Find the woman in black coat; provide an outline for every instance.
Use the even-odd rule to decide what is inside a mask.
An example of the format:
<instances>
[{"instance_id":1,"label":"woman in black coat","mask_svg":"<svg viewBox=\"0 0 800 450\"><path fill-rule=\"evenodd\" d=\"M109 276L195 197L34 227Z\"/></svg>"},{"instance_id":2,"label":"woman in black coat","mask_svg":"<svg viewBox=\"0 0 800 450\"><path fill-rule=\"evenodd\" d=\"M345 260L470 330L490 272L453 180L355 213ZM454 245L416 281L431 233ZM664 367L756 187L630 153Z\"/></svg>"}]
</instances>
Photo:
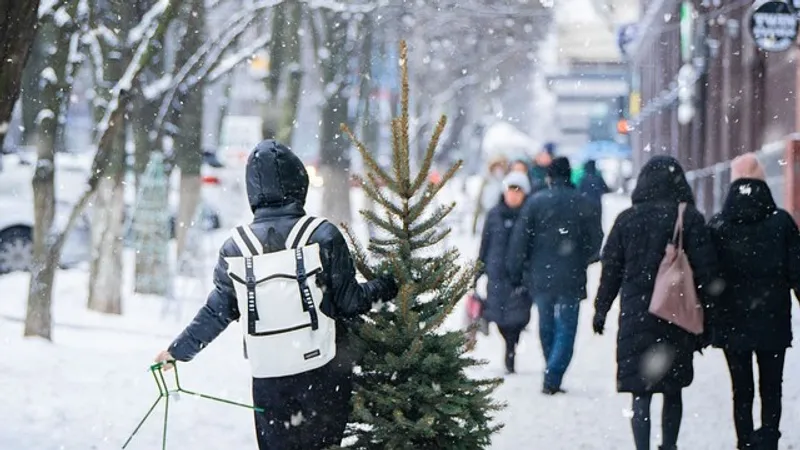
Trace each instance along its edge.
<instances>
[{"instance_id":1,"label":"woman in black coat","mask_svg":"<svg viewBox=\"0 0 800 450\"><path fill-rule=\"evenodd\" d=\"M786 211L777 208L758 161L754 155L748 154L735 159L732 165L732 183L722 211L711 220L710 229L720 263L725 289L717 304L714 331L714 345L724 350L732 380L735 423L739 449L762 449L777 450L781 415L782 378L785 353L792 341L791 320L791 289L800 289L800 235L794 220ZM758 362L761 399L761 430L754 432L753 417L754 384L752 362L754 353Z\"/></svg>"},{"instance_id":2,"label":"woman in black coat","mask_svg":"<svg viewBox=\"0 0 800 450\"><path fill-rule=\"evenodd\" d=\"M483 230L479 254L479 261L482 265L482 272L488 276L487 296L483 311L483 319L496 323L506 343L505 363L508 373L515 373L515 350L521 333L530 320L531 298L526 289L513 287L506 270L505 263L509 238L513 229L526 196L530 191L530 183L526 173L512 172L503 180L504 193L501 201L488 213Z\"/></svg>"},{"instance_id":3,"label":"woman in black coat","mask_svg":"<svg viewBox=\"0 0 800 450\"><path fill-rule=\"evenodd\" d=\"M662 450L672 450L676 448L682 413L681 391L693 382L693 354L700 340L695 336L648 313L656 275L668 243L672 238L680 202L688 203L684 219L684 247L692 268L700 296L705 302L709 298L706 291L716 278L716 257L703 216L695 209L692 193L680 164L672 157L658 156L653 158L642 168L632 198L632 207L621 213L613 226L602 254L602 276L595 303L594 332L602 334L606 317L617 295L621 293L617 353L617 390L633 394L633 412L632 425L636 450L650 449L650 402L654 393L664 394Z\"/></svg>"}]
</instances>

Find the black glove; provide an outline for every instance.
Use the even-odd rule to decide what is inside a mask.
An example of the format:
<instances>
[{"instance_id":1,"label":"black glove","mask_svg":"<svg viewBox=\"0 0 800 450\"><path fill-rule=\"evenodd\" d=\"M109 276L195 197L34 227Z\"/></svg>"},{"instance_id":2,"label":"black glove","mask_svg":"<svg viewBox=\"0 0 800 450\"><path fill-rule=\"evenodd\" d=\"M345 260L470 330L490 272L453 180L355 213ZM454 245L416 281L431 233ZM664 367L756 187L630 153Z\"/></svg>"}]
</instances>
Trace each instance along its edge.
<instances>
[{"instance_id":1,"label":"black glove","mask_svg":"<svg viewBox=\"0 0 800 450\"><path fill-rule=\"evenodd\" d=\"M397 283L395 279L392 275L384 274L377 277L377 280L379 283L381 295L379 296L384 300L391 300L397 297L398 291L398 287Z\"/></svg>"},{"instance_id":2,"label":"black glove","mask_svg":"<svg viewBox=\"0 0 800 450\"><path fill-rule=\"evenodd\" d=\"M592 325L594 333L599 335L603 335L604 330L605 318L606 317L602 315L597 313L594 316Z\"/></svg>"}]
</instances>

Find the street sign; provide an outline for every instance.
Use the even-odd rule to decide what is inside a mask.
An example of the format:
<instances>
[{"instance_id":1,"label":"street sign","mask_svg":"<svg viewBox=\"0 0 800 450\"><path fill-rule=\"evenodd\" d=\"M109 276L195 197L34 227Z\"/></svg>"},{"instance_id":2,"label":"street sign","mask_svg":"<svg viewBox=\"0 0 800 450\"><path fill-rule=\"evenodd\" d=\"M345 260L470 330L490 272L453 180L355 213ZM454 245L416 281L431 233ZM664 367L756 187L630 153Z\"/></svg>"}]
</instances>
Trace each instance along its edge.
<instances>
[{"instance_id":1,"label":"street sign","mask_svg":"<svg viewBox=\"0 0 800 450\"><path fill-rule=\"evenodd\" d=\"M798 20L797 16L789 4L784 1L772 0L766 0L755 3L751 9L749 28L757 47L767 52L781 52L790 49L798 36Z\"/></svg>"}]
</instances>

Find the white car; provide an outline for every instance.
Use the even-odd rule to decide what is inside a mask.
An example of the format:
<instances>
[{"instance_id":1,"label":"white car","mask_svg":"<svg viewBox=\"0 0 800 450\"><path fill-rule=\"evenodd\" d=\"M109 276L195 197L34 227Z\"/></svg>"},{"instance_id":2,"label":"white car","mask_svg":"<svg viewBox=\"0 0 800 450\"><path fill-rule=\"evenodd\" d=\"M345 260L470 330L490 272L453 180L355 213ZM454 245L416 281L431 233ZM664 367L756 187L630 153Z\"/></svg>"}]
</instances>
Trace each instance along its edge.
<instances>
[{"instance_id":1,"label":"white car","mask_svg":"<svg viewBox=\"0 0 800 450\"><path fill-rule=\"evenodd\" d=\"M3 197L0 203L0 274L28 270L32 262L34 214L32 201ZM80 217L68 236L63 247L59 267L67 268L89 259L91 252L91 238L88 220L85 215ZM58 202L56 206L54 231L62 230L72 207L63 202Z\"/></svg>"}]
</instances>

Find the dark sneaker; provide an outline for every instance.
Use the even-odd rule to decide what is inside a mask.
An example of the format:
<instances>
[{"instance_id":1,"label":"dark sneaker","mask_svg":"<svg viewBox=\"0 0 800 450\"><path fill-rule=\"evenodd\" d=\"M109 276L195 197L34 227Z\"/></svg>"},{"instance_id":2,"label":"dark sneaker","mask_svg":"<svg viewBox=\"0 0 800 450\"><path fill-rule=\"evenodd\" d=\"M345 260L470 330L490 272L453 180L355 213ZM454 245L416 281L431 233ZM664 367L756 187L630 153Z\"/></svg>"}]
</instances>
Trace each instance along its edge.
<instances>
[{"instance_id":1,"label":"dark sneaker","mask_svg":"<svg viewBox=\"0 0 800 450\"><path fill-rule=\"evenodd\" d=\"M542 391L542 394L552 396L559 394L565 394L568 392L567 391L561 388L543 387Z\"/></svg>"}]
</instances>

